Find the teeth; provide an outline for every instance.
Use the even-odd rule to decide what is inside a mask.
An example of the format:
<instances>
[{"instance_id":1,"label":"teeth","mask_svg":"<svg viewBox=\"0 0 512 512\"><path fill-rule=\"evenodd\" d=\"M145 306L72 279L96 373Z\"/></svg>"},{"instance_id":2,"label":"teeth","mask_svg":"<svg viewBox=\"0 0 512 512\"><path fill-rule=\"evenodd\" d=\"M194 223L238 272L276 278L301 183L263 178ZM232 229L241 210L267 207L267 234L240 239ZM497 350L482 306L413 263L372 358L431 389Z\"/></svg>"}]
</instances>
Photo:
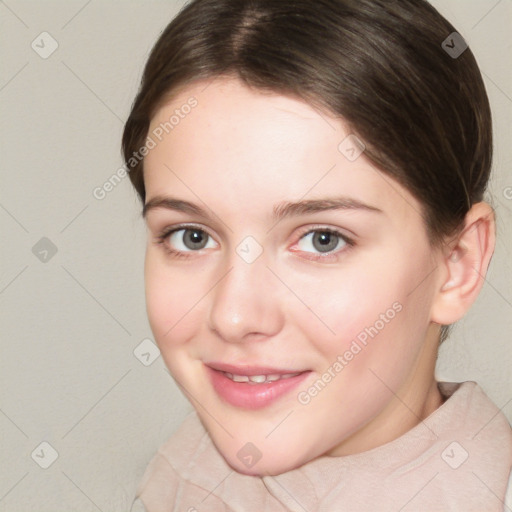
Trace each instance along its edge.
<instances>
[{"instance_id":1,"label":"teeth","mask_svg":"<svg viewBox=\"0 0 512 512\"><path fill-rule=\"evenodd\" d=\"M266 381L266 376L264 375L256 375L254 376L250 376L249 379L252 382L258 383L262 383Z\"/></svg>"},{"instance_id":2,"label":"teeth","mask_svg":"<svg viewBox=\"0 0 512 512\"><path fill-rule=\"evenodd\" d=\"M284 374L282 375L278 374L260 375L247 376L245 375L238 375L232 374L228 372L223 372L226 376L235 382L245 383L248 382L257 384L264 383L274 382L278 380L290 378L300 374L302 372Z\"/></svg>"}]
</instances>

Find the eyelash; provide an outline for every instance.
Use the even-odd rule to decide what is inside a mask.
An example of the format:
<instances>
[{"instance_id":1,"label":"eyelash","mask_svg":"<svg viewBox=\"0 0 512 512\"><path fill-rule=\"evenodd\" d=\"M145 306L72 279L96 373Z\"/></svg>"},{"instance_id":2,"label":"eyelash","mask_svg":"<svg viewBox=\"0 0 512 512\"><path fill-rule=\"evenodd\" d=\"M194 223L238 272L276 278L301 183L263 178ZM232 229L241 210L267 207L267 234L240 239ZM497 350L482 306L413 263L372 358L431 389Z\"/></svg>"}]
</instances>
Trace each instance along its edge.
<instances>
[{"instance_id":1,"label":"eyelash","mask_svg":"<svg viewBox=\"0 0 512 512\"><path fill-rule=\"evenodd\" d=\"M340 254L345 252L355 245L355 241L336 229L323 226L316 226L303 231L299 237L299 241L308 234L318 232L323 233L327 233L338 236L347 246L334 252L319 253L315 256L309 256L305 259L311 259L315 261L324 261L338 258ZM194 252L201 252L199 251L189 251L185 252L172 249L169 245L165 243L167 238L174 233L181 230L196 230L206 234L207 236L212 237L209 233L199 226L187 224L185 225L180 225L165 229L155 237L155 241L158 245L162 245L167 254L174 258L181 259L189 259ZM302 251L293 251L297 253ZM312 255L315 253L306 253Z\"/></svg>"}]
</instances>

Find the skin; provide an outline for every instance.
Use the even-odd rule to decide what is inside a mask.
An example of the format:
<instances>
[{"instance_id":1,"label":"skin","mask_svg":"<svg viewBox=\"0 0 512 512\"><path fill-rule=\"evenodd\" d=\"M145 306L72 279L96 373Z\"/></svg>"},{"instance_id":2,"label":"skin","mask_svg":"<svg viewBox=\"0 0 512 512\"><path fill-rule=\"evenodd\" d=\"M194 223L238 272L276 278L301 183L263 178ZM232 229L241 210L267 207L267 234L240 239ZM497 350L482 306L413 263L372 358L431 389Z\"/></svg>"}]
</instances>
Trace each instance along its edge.
<instances>
[{"instance_id":1,"label":"skin","mask_svg":"<svg viewBox=\"0 0 512 512\"><path fill-rule=\"evenodd\" d=\"M158 110L151 122L149 134L193 96L199 104L145 156L146 202L169 196L197 204L210 212L210 219L161 207L150 208L145 215L148 231L145 271L147 311L151 327L167 367L197 410L203 424L226 461L238 472L253 475L280 474L322 455L349 455L374 448L405 434L443 403L434 378L440 323L453 323L466 312L480 289L494 244L492 211L482 203L473 208L460 239L439 248L430 246L419 203L405 188L376 169L363 154L352 163L337 148L350 133L343 120L318 111L301 100L251 89L233 78L222 77L208 84L200 81L188 86ZM261 364L312 372L299 388L260 410L248 410L225 403L211 387L203 362L218 361L240 365ZM296 395L312 386L351 345L354 339L397 302L402 308L308 404L301 404ZM280 202L334 197L343 195L381 210L343 209L308 213L274 222L271 218L272 208ZM209 234L207 246L196 252L185 245L181 234L158 241L161 231L187 222ZM354 240L353 247L340 242L325 259L308 232L335 229ZM235 249L249 235L259 243L264 252L252 263L245 262ZM238 450L251 441L263 455L260 461L250 469L237 457ZM166 252L166 246L184 252L189 257L180 259Z\"/></svg>"}]
</instances>

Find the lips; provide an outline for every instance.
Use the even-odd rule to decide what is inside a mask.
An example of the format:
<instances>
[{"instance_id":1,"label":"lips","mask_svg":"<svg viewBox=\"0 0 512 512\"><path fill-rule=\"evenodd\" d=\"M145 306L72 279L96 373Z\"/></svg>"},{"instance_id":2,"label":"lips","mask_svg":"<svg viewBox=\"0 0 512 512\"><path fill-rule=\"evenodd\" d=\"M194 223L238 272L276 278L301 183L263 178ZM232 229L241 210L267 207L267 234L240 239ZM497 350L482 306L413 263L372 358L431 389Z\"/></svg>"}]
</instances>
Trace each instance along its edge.
<instances>
[{"instance_id":1,"label":"lips","mask_svg":"<svg viewBox=\"0 0 512 512\"><path fill-rule=\"evenodd\" d=\"M205 367L214 389L221 399L234 406L246 409L257 409L268 406L272 403L290 392L309 375L310 371L264 366L238 366L218 362L205 364Z\"/></svg>"}]
</instances>

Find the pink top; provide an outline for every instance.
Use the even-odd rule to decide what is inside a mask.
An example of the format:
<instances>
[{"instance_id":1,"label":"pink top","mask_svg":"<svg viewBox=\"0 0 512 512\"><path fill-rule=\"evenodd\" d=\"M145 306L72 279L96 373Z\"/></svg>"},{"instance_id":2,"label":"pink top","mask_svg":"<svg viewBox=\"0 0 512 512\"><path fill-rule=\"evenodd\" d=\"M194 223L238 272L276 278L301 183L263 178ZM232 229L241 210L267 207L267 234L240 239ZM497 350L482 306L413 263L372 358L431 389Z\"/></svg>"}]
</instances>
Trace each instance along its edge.
<instances>
[{"instance_id":1,"label":"pink top","mask_svg":"<svg viewBox=\"0 0 512 512\"><path fill-rule=\"evenodd\" d=\"M300 512L367 511L392 512L509 511L505 504L505 496L512 465L512 430L506 418L475 382L439 383L440 392L449 398L425 420L397 439L376 448L357 454L339 457L321 456L298 468L279 475L262 477L242 475L233 470L219 453L195 412L191 413L172 437L163 444L150 462L140 483L132 511L163 512L177 511L186 512L226 511L271 512L287 511Z\"/></svg>"}]
</instances>

